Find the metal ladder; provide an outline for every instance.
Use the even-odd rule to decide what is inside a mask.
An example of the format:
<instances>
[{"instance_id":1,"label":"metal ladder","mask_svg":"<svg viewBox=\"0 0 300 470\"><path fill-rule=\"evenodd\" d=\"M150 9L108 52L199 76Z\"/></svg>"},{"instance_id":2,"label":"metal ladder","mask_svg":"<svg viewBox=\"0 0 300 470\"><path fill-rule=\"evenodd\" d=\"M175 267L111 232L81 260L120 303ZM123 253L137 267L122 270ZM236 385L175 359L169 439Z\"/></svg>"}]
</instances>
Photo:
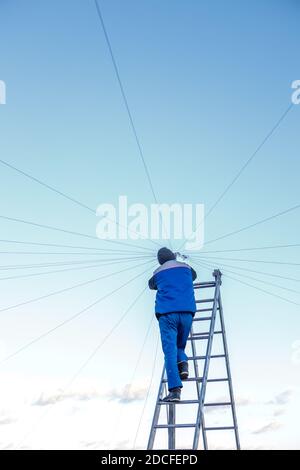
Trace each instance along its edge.
<instances>
[{"instance_id":1,"label":"metal ladder","mask_svg":"<svg viewBox=\"0 0 300 470\"><path fill-rule=\"evenodd\" d=\"M191 355L188 360L193 363L194 375L182 383L194 382L196 386L196 398L191 400L182 400L178 403L166 403L161 401L166 391L167 381L165 367L163 369L156 402L154 414L147 447L150 450L154 448L157 430L162 429L167 430L168 434L168 449L176 449L176 429L183 428L194 428L191 449L195 450L199 449L199 441L201 436L204 451L208 449L207 432L220 430L234 432L235 449L240 450L240 445L236 413L230 368L223 312L220 290L222 273L218 270L213 271L214 281L198 283L194 283L195 295L198 290L214 288L214 296L206 299L196 299L197 308L188 340L191 344ZM219 406L223 408L231 407L232 424L225 426L205 426L205 409L209 407L217 407ZM228 383L229 401L205 402L207 384L222 382ZM176 423L176 406L194 405L196 418L194 423ZM220 359L225 361L225 367L226 373L224 377L216 378L210 378L209 371L210 361L214 359ZM215 335L221 335L222 341L221 340L222 349L221 354L212 354L213 339ZM197 349L196 345L198 341L207 341L205 355L197 355ZM209 328L204 332L195 332L196 326L204 323L209 322ZM159 424L162 405L166 407L166 423ZM199 364L204 362L201 377L199 374ZM220 329L216 331L216 324L219 316ZM200 308L203 303L205 308Z\"/></svg>"}]
</instances>

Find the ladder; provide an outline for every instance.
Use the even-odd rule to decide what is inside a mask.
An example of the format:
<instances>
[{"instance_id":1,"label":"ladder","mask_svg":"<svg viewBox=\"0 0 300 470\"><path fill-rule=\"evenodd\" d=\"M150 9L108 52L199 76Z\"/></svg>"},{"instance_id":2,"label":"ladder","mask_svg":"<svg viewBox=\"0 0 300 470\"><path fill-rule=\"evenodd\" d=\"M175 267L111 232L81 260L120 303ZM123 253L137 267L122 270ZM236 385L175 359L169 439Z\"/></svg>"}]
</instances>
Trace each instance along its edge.
<instances>
[{"instance_id":1,"label":"ladder","mask_svg":"<svg viewBox=\"0 0 300 470\"><path fill-rule=\"evenodd\" d=\"M155 441L158 440L157 431L162 430L167 431L167 437L168 449L176 449L176 430L183 428L192 428L192 444L189 448L196 450L200 448L208 451L208 441L207 434L211 431L228 431L233 433L234 448L240 450L240 445L236 413L227 344L220 290L222 273L216 269L213 273L214 281L195 283L194 286L197 308L188 340L190 346L191 354L188 358L189 364L193 364L194 376L182 382L184 386L183 393L187 382L193 382L196 386L194 399L183 399L177 403L168 403L160 401L166 393L167 385L166 371L164 366L161 378L147 447L148 451L154 448ZM218 410L218 406L224 410L230 410L230 423L223 426L219 425L207 426L205 422L205 414L208 409ZM221 383L225 384L229 400L222 399L211 402L206 402L207 387L209 383L214 384ZM192 406L192 413L195 417L192 423L176 423L177 406ZM210 367L217 360L223 361L225 372L222 377L210 377L209 373ZM205 299L197 299L197 293L204 289L213 289L215 294ZM220 350L217 354L213 353L213 337L218 337ZM161 408L165 408L166 422L160 423ZM208 325L203 332L196 332L197 326ZM202 355L197 354L197 347L200 343L204 350ZM202 444L201 448L199 441L201 436ZM201 366L202 373L198 372Z\"/></svg>"}]
</instances>

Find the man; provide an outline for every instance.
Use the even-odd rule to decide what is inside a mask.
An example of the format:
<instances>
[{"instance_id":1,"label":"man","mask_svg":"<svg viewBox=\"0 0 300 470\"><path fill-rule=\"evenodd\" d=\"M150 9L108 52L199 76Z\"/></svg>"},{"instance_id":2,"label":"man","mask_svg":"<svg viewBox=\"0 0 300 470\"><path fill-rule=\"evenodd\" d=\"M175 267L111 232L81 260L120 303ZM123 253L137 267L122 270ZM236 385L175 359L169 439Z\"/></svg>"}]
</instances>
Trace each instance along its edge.
<instances>
[{"instance_id":1,"label":"man","mask_svg":"<svg viewBox=\"0 0 300 470\"><path fill-rule=\"evenodd\" d=\"M163 401L172 402L176 402L180 401L182 381L188 378L188 363L185 349L193 318L196 310L193 283L197 276L196 272L188 264L176 261L176 256L172 251L164 247L159 250L157 254L158 261L160 265L153 274L153 276L149 281L149 289L157 290L155 306L155 313L159 323L162 346L164 354L168 383L169 394L165 397Z\"/></svg>"}]
</instances>

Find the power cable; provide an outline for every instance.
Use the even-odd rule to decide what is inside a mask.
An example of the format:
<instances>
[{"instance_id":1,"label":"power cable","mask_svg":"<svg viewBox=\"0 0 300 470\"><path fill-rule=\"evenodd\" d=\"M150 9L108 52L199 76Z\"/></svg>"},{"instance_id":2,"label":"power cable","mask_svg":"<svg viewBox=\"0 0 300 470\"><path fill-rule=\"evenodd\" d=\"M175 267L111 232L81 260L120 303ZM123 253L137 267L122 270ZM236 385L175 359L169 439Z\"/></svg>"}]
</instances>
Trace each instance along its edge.
<instances>
[{"instance_id":1,"label":"power cable","mask_svg":"<svg viewBox=\"0 0 300 470\"><path fill-rule=\"evenodd\" d=\"M128 99L126 95L124 86L122 82L119 70L115 56L112 47L111 43L103 17L98 1L94 0L98 17L99 18L104 35L111 59L117 80L121 93L128 116L131 127L138 149L139 154L150 188L153 197L156 204L158 204L158 201L154 187L146 161L144 154L134 121L132 112L130 108ZM162 213L160 213L161 220L163 225ZM164 226L166 234L167 232L165 226ZM171 240L170 242L171 248L172 248Z\"/></svg>"},{"instance_id":2,"label":"power cable","mask_svg":"<svg viewBox=\"0 0 300 470\"><path fill-rule=\"evenodd\" d=\"M41 334L12 353L10 354L0 361L0 366L6 362L42 339L46 337L55 331L64 326L85 313L93 307L117 292L124 287L128 285L136 279L140 277L144 274L149 271L149 267L146 270L134 277L129 280L98 299L83 309L69 317L55 326Z\"/></svg>"},{"instance_id":3,"label":"power cable","mask_svg":"<svg viewBox=\"0 0 300 470\"><path fill-rule=\"evenodd\" d=\"M140 266L145 266L143 265L148 264L153 260L149 260L144 263L131 267L112 273L89 280L66 288L51 292L51 293L41 296L16 304L0 309L0 313L20 307L26 305L36 302L40 300L43 300L50 297L73 290L77 288L92 284L93 283L110 277L114 275L122 273L126 271L134 269Z\"/></svg>"},{"instance_id":4,"label":"power cable","mask_svg":"<svg viewBox=\"0 0 300 470\"><path fill-rule=\"evenodd\" d=\"M262 141L255 150L246 161L231 182L227 185L225 189L220 195L211 207L205 216L197 227L195 231L197 231L202 224L206 220L221 201L227 193L236 182L244 171L262 148L274 133L285 118L291 110L295 104L290 104L272 128L267 134ZM183 246L188 238L186 238L182 244L179 249L180 250Z\"/></svg>"}]
</instances>

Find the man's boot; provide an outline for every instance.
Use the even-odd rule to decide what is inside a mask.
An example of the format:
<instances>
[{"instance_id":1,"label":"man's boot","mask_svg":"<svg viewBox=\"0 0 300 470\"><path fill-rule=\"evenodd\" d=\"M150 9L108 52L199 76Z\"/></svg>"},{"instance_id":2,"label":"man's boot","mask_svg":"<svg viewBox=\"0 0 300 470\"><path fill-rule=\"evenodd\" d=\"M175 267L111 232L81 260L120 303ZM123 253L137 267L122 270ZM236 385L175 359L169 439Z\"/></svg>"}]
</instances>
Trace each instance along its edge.
<instances>
[{"instance_id":1,"label":"man's boot","mask_svg":"<svg viewBox=\"0 0 300 470\"><path fill-rule=\"evenodd\" d=\"M165 402L179 402L181 397L181 389L182 388L179 387L169 390L169 394L161 401Z\"/></svg>"},{"instance_id":2,"label":"man's boot","mask_svg":"<svg viewBox=\"0 0 300 470\"><path fill-rule=\"evenodd\" d=\"M182 361L178 363L178 367L179 373L181 380L186 380L188 378L189 374L188 362L186 361Z\"/></svg>"}]
</instances>

